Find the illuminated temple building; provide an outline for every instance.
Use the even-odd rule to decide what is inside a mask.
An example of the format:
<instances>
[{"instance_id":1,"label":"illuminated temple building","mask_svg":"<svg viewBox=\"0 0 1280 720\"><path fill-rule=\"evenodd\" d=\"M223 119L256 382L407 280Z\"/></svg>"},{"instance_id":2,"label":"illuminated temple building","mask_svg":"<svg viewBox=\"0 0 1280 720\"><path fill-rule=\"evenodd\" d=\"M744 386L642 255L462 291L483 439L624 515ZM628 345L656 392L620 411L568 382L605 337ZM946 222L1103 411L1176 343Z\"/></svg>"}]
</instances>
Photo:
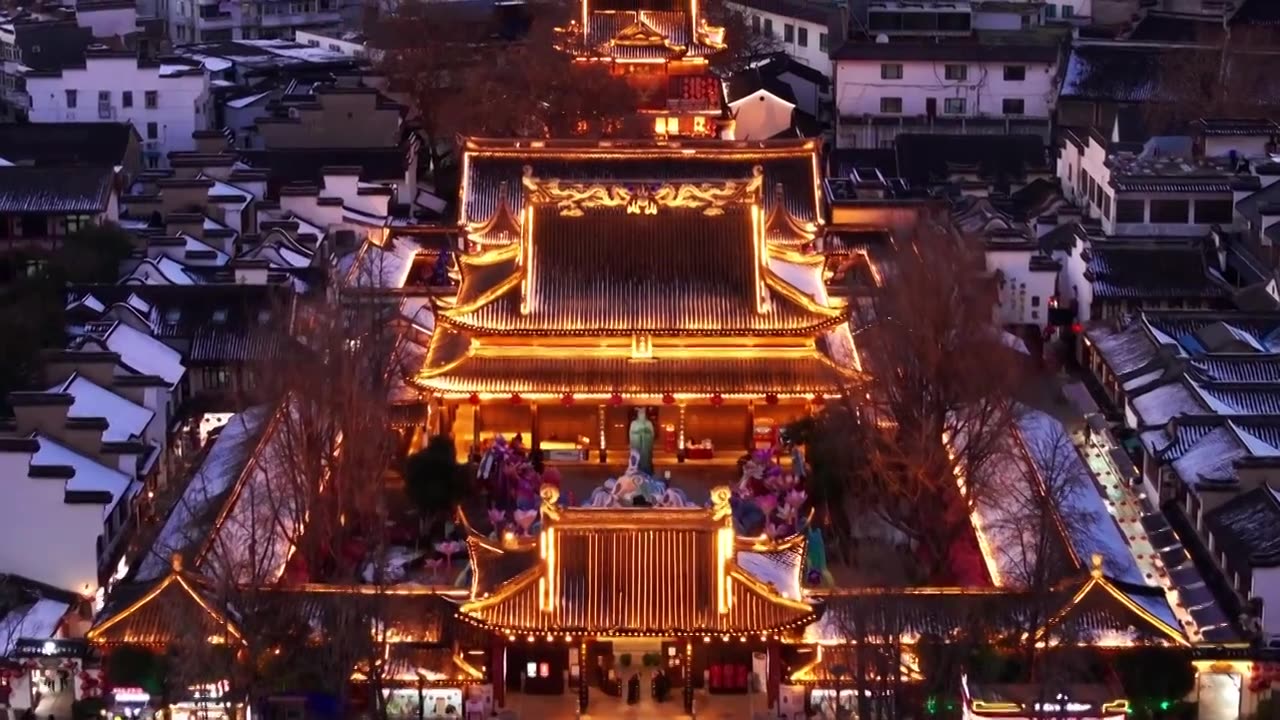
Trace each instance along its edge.
<instances>
[{"instance_id":1,"label":"illuminated temple building","mask_svg":"<svg viewBox=\"0 0 1280 720\"><path fill-rule=\"evenodd\" d=\"M631 0L579 0L580 8L576 18L560 32L560 46L581 62L608 63L611 72L624 76L637 94L641 111L658 137L733 137L733 121L726 115L721 81L710 72L707 58L724 48L724 28L710 26L699 12L699 0L652 0L642 3Z\"/></svg>"},{"instance_id":2,"label":"illuminated temple building","mask_svg":"<svg viewBox=\"0 0 1280 720\"><path fill-rule=\"evenodd\" d=\"M443 308L418 383L439 402L444 426L463 445L521 434L527 443L547 451L600 455L616 449L625 458L627 424L644 407L659 431L658 454L739 454L752 445L753 432L805 414L810 404L838 394L858 364L844 309L831 306L822 280L823 260L811 252L821 225L817 146L809 141L688 144L613 144L468 140L465 146L461 220L468 250L460 259L461 285L452 306Z\"/></svg>"}]
</instances>

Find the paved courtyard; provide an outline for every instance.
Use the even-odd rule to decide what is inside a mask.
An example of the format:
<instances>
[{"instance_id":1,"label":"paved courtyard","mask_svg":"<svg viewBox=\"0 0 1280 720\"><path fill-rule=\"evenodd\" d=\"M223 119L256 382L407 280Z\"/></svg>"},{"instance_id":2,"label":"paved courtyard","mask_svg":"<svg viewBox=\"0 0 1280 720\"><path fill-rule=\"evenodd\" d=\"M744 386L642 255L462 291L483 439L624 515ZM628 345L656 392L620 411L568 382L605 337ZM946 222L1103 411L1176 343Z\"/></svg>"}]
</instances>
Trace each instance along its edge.
<instances>
[{"instance_id":1,"label":"paved courtyard","mask_svg":"<svg viewBox=\"0 0 1280 720\"><path fill-rule=\"evenodd\" d=\"M667 702L656 703L646 693L642 693L641 702L629 706L620 698L611 697L596 689L591 692L589 714L578 715L576 689L559 696L543 696L512 694L508 698L508 710L514 720L565 720L569 718L587 718L639 720L661 720L667 718L691 718L683 710L679 688L673 690ZM711 720L748 720L757 716L766 716L766 700L764 694L746 695L723 695L709 696L699 691L695 696L695 717Z\"/></svg>"}]
</instances>

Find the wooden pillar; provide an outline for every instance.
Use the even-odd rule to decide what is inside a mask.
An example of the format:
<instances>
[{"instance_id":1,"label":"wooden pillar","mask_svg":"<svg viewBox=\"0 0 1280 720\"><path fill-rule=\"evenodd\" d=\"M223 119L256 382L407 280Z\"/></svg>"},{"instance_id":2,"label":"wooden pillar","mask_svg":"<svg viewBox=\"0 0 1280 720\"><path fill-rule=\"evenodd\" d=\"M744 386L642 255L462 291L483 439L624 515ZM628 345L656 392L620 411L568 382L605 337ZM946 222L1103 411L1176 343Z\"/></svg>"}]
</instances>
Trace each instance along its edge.
<instances>
[{"instance_id":1,"label":"wooden pillar","mask_svg":"<svg viewBox=\"0 0 1280 720\"><path fill-rule=\"evenodd\" d=\"M781 642L775 638L767 642L767 704L769 709L776 709L778 705L782 673Z\"/></svg>"},{"instance_id":2,"label":"wooden pillar","mask_svg":"<svg viewBox=\"0 0 1280 720\"><path fill-rule=\"evenodd\" d=\"M531 428L529 448L531 451L539 449L540 440L538 404L535 402L530 402L531 420Z\"/></svg>"},{"instance_id":3,"label":"wooden pillar","mask_svg":"<svg viewBox=\"0 0 1280 720\"><path fill-rule=\"evenodd\" d=\"M506 658L506 642L500 635L494 635L492 639L489 662L490 678L493 688L493 700L495 710L505 708Z\"/></svg>"},{"instance_id":4,"label":"wooden pillar","mask_svg":"<svg viewBox=\"0 0 1280 720\"><path fill-rule=\"evenodd\" d=\"M685 682L683 690L683 697L684 711L686 715L692 715L694 710L694 690L695 680L693 676L694 669L693 658L693 643L691 639L686 639L684 652Z\"/></svg>"},{"instance_id":5,"label":"wooden pillar","mask_svg":"<svg viewBox=\"0 0 1280 720\"><path fill-rule=\"evenodd\" d=\"M579 712L582 716L588 713L590 680L588 674L589 666L588 661L589 641L584 637L579 646L578 659L578 677L579 681L578 694L578 700Z\"/></svg>"},{"instance_id":6,"label":"wooden pillar","mask_svg":"<svg viewBox=\"0 0 1280 720\"><path fill-rule=\"evenodd\" d=\"M676 434L677 450L677 454L678 462L684 462L685 460L687 403L681 402L678 407L678 418Z\"/></svg>"},{"instance_id":7,"label":"wooden pillar","mask_svg":"<svg viewBox=\"0 0 1280 720\"><path fill-rule=\"evenodd\" d=\"M481 404L477 404L473 406L472 431L472 446L469 455L473 462L478 462L481 454L480 450L481 444Z\"/></svg>"},{"instance_id":8,"label":"wooden pillar","mask_svg":"<svg viewBox=\"0 0 1280 720\"><path fill-rule=\"evenodd\" d=\"M754 400L749 400L747 407L746 449L749 452L754 449L755 413Z\"/></svg>"},{"instance_id":9,"label":"wooden pillar","mask_svg":"<svg viewBox=\"0 0 1280 720\"><path fill-rule=\"evenodd\" d=\"M607 461L606 437L607 427L607 406L602 404L597 407L598 415L598 425L597 429L599 441L599 462L603 464Z\"/></svg>"}]
</instances>

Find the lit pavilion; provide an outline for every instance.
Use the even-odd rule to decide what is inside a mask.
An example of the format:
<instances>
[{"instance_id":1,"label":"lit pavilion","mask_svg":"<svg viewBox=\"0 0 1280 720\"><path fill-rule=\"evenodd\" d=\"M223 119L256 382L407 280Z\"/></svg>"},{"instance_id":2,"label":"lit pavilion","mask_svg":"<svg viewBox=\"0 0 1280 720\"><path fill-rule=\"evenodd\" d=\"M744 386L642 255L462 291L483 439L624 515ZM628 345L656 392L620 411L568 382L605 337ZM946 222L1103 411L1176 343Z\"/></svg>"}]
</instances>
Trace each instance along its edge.
<instances>
[{"instance_id":1,"label":"lit pavilion","mask_svg":"<svg viewBox=\"0 0 1280 720\"><path fill-rule=\"evenodd\" d=\"M625 76L639 96L642 114L652 119L655 134L662 137L715 137L732 138L733 122L726 114L721 81L709 71L708 58L725 48L724 28L710 26L700 14L698 0L579 0L578 14L568 27L561 29L560 46L581 62L607 63L612 73Z\"/></svg>"},{"instance_id":2,"label":"lit pavilion","mask_svg":"<svg viewBox=\"0 0 1280 720\"><path fill-rule=\"evenodd\" d=\"M810 141L650 143L534 142L471 139L465 143L461 222L468 250L460 259L461 284L455 301L439 313L435 334L417 382L444 408L442 430L451 431L461 447L517 433L546 451L587 454L627 449L626 429L637 408L645 408L658 431L658 452L738 455L823 398L838 395L859 367L844 308L832 305L822 280L823 258L812 251L821 226L817 144Z\"/></svg>"}]
</instances>

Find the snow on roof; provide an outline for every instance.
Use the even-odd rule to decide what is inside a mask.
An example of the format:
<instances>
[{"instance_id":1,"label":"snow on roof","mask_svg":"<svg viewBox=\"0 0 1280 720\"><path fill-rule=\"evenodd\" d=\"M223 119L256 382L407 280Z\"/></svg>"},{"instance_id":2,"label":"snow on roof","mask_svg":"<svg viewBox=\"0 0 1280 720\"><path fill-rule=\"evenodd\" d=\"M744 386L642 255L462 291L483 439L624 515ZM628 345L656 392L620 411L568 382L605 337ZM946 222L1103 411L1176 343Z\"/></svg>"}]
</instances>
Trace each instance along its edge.
<instances>
[{"instance_id":1,"label":"snow on roof","mask_svg":"<svg viewBox=\"0 0 1280 720\"><path fill-rule=\"evenodd\" d=\"M769 262L769 269L775 272L779 278L816 302L825 306L829 304L826 285L822 278L822 265L804 265L771 258Z\"/></svg>"},{"instance_id":2,"label":"snow on roof","mask_svg":"<svg viewBox=\"0 0 1280 720\"><path fill-rule=\"evenodd\" d=\"M233 62L224 58L203 56L191 56L201 62L205 69L210 72L221 72L233 66Z\"/></svg>"},{"instance_id":3,"label":"snow on roof","mask_svg":"<svg viewBox=\"0 0 1280 720\"><path fill-rule=\"evenodd\" d=\"M109 492L113 501L103 507L103 518L108 517L119 502L130 494L132 482L130 477L121 472L80 454L46 436L37 434L39 449L32 458L32 465L68 466L74 469L75 475L66 482L65 490L76 492Z\"/></svg>"},{"instance_id":4,"label":"snow on roof","mask_svg":"<svg viewBox=\"0 0 1280 720\"><path fill-rule=\"evenodd\" d=\"M159 258L143 260L132 272L121 281L122 284L134 283L147 284L194 285L196 280L188 273L183 265L166 256L160 256Z\"/></svg>"},{"instance_id":5,"label":"snow on roof","mask_svg":"<svg viewBox=\"0 0 1280 720\"><path fill-rule=\"evenodd\" d=\"M1117 331L1109 327L1099 326L1090 328L1086 333L1089 340L1093 342L1114 374L1123 374L1139 368L1155 356L1156 347L1140 326L1134 324L1123 330Z\"/></svg>"},{"instance_id":6,"label":"snow on roof","mask_svg":"<svg viewBox=\"0 0 1280 720\"><path fill-rule=\"evenodd\" d=\"M68 603L42 597L33 604L16 608L0 619L0 657L9 657L20 639L32 639L39 640L53 638L60 624L71 608Z\"/></svg>"},{"instance_id":7,"label":"snow on roof","mask_svg":"<svg viewBox=\"0 0 1280 720\"><path fill-rule=\"evenodd\" d=\"M186 371L181 354L150 335L124 323L117 322L103 339L109 350L120 355L122 363L140 374L159 376L172 386L177 384L182 378Z\"/></svg>"},{"instance_id":8,"label":"snow on roof","mask_svg":"<svg viewBox=\"0 0 1280 720\"><path fill-rule=\"evenodd\" d=\"M290 458L292 449L286 441L291 434L280 427L290 423L289 413L295 410L283 410L278 413L280 419L267 432L256 456L246 470L234 495L234 503L214 531L207 562L221 566L221 577L233 577L240 582L273 582L279 578L292 551L297 529L304 520L307 501L304 494L297 491Z\"/></svg>"},{"instance_id":9,"label":"snow on roof","mask_svg":"<svg viewBox=\"0 0 1280 720\"><path fill-rule=\"evenodd\" d=\"M298 235L309 234L313 235L318 238L323 238L325 234L324 229L317 225L307 220L296 214L291 213L288 219L298 224Z\"/></svg>"},{"instance_id":10,"label":"snow on roof","mask_svg":"<svg viewBox=\"0 0 1280 720\"><path fill-rule=\"evenodd\" d=\"M256 449L260 435L271 415L270 407L260 406L245 411L230 419L222 428L199 467L190 480L184 493L167 518L150 551L142 559L135 579L142 581L158 579L170 571L172 554L182 552L201 540L198 526L209 514L214 514L219 503L240 477Z\"/></svg>"},{"instance_id":11,"label":"snow on roof","mask_svg":"<svg viewBox=\"0 0 1280 720\"><path fill-rule=\"evenodd\" d=\"M742 569L759 580L772 586L783 597L798 601L802 599L802 590L796 565L779 561L759 553L743 551L736 554L736 562ZM800 559L798 554L788 554L787 557L798 563Z\"/></svg>"},{"instance_id":12,"label":"snow on roof","mask_svg":"<svg viewBox=\"0 0 1280 720\"><path fill-rule=\"evenodd\" d=\"M69 309L78 305L88 308L93 311L99 313L104 312L106 308L101 301L91 294L87 294L78 298L67 306Z\"/></svg>"},{"instance_id":13,"label":"snow on roof","mask_svg":"<svg viewBox=\"0 0 1280 720\"><path fill-rule=\"evenodd\" d=\"M982 493L976 500L974 511L975 530L989 551L987 560L993 581L1000 586L1024 586L1037 569L1038 525L1025 517L1027 510L1039 506L1035 499L1031 471L1023 454L1014 442L1009 441L1002 452L997 453L983 468L987 492Z\"/></svg>"},{"instance_id":14,"label":"snow on roof","mask_svg":"<svg viewBox=\"0 0 1280 720\"><path fill-rule=\"evenodd\" d=\"M1131 399L1131 404L1139 416L1142 426L1164 425L1170 419L1182 414L1196 414L1204 412L1204 408L1188 388L1181 382L1171 382Z\"/></svg>"},{"instance_id":15,"label":"snow on roof","mask_svg":"<svg viewBox=\"0 0 1280 720\"><path fill-rule=\"evenodd\" d=\"M1246 448L1229 427L1221 427L1214 430L1203 437L1173 462L1173 468L1183 482L1192 487L1197 487L1206 482L1219 482L1235 480L1234 460L1246 454Z\"/></svg>"},{"instance_id":16,"label":"snow on roof","mask_svg":"<svg viewBox=\"0 0 1280 720\"><path fill-rule=\"evenodd\" d=\"M1229 421L1228 424L1236 433L1238 437L1245 446L1251 455L1257 457L1273 457L1280 456L1280 448L1275 447L1241 427L1236 421Z\"/></svg>"},{"instance_id":17,"label":"snow on roof","mask_svg":"<svg viewBox=\"0 0 1280 720\"><path fill-rule=\"evenodd\" d=\"M1014 334L1007 331L1001 331L1001 341L1004 346L1021 354L1029 356L1030 352L1025 342Z\"/></svg>"},{"instance_id":18,"label":"snow on roof","mask_svg":"<svg viewBox=\"0 0 1280 720\"><path fill-rule=\"evenodd\" d=\"M260 93L246 96L226 101L226 105L235 109L241 109L253 104L262 99L270 95L270 91Z\"/></svg>"},{"instance_id":19,"label":"snow on roof","mask_svg":"<svg viewBox=\"0 0 1280 720\"><path fill-rule=\"evenodd\" d=\"M1135 559L1133 553L1110 510L1098 484L1060 421L1041 411L1028 411L1019 418L1018 427L1024 442L1055 502L1065 535L1077 558L1087 563L1094 554L1102 555L1104 574L1114 579L1138 585L1148 584Z\"/></svg>"},{"instance_id":20,"label":"snow on roof","mask_svg":"<svg viewBox=\"0 0 1280 720\"><path fill-rule=\"evenodd\" d=\"M427 296L407 296L401 301L400 310L401 314L411 322L414 326L427 333L433 333L435 326L435 316L431 298Z\"/></svg>"},{"instance_id":21,"label":"snow on roof","mask_svg":"<svg viewBox=\"0 0 1280 720\"><path fill-rule=\"evenodd\" d=\"M1172 609L1166 595L1162 594L1135 592L1125 592L1123 586L1116 589L1125 594L1128 598L1175 631L1185 633L1184 626Z\"/></svg>"},{"instance_id":22,"label":"snow on roof","mask_svg":"<svg viewBox=\"0 0 1280 720\"><path fill-rule=\"evenodd\" d=\"M231 227L215 219L205 215L203 223L203 230L231 230Z\"/></svg>"},{"instance_id":23,"label":"snow on roof","mask_svg":"<svg viewBox=\"0 0 1280 720\"><path fill-rule=\"evenodd\" d=\"M403 288L414 259L422 247L405 236L397 236L389 239L383 246L370 241L364 243L351 264L351 269L346 275L347 286L365 288Z\"/></svg>"},{"instance_id":24,"label":"snow on roof","mask_svg":"<svg viewBox=\"0 0 1280 720\"><path fill-rule=\"evenodd\" d=\"M212 197L219 196L237 196L242 199L241 210L250 201L255 197L254 194L244 189L218 179L202 174L202 177L213 181L213 186L209 189L208 196Z\"/></svg>"},{"instance_id":25,"label":"snow on roof","mask_svg":"<svg viewBox=\"0 0 1280 720\"><path fill-rule=\"evenodd\" d=\"M1123 382L1122 386L1125 391L1131 391L1145 386L1159 379L1164 373L1164 369L1158 369L1139 375Z\"/></svg>"},{"instance_id":26,"label":"snow on roof","mask_svg":"<svg viewBox=\"0 0 1280 720\"><path fill-rule=\"evenodd\" d=\"M184 256L183 260L193 265L221 267L225 265L231 260L228 254L209 244L200 239L185 233L180 233L179 236L185 240L184 253L198 252L203 253L213 253L212 258L202 259L197 259Z\"/></svg>"},{"instance_id":27,"label":"snow on roof","mask_svg":"<svg viewBox=\"0 0 1280 720\"><path fill-rule=\"evenodd\" d=\"M147 315L151 313L153 306L150 302L140 297L135 293L131 293L126 300L126 304L142 314Z\"/></svg>"},{"instance_id":28,"label":"snow on roof","mask_svg":"<svg viewBox=\"0 0 1280 720\"><path fill-rule=\"evenodd\" d=\"M191 66L183 64L161 64L158 73L160 77L171 77L180 75L196 69Z\"/></svg>"},{"instance_id":29,"label":"snow on roof","mask_svg":"<svg viewBox=\"0 0 1280 720\"><path fill-rule=\"evenodd\" d=\"M73 395L74 401L68 412L68 418L105 418L108 422L108 428L103 434L103 440L110 442L122 442L142 437L148 425L155 416L153 411L107 389L78 374L73 374L68 380L52 387L48 392L63 392Z\"/></svg>"}]
</instances>

